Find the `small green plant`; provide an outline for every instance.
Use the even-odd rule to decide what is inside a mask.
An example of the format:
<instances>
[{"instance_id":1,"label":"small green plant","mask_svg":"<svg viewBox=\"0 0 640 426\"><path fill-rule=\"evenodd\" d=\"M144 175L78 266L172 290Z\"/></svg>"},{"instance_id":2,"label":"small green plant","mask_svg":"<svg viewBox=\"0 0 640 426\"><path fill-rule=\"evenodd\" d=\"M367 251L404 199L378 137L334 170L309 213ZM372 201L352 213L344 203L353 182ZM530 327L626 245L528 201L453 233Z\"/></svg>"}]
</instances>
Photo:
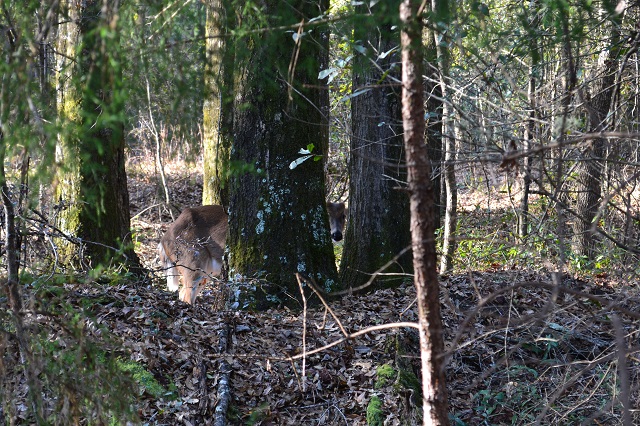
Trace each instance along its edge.
<instances>
[{"instance_id":1,"label":"small green plant","mask_svg":"<svg viewBox=\"0 0 640 426\"><path fill-rule=\"evenodd\" d=\"M377 389L390 385L396 378L398 374L392 366L388 364L384 364L377 368L377 379L374 385L374 388Z\"/></svg>"},{"instance_id":2,"label":"small green plant","mask_svg":"<svg viewBox=\"0 0 640 426\"><path fill-rule=\"evenodd\" d=\"M384 423L384 417L382 409L382 402L378 396L373 395L370 400L367 409L366 413L367 423L370 426L382 426Z\"/></svg>"},{"instance_id":3,"label":"small green plant","mask_svg":"<svg viewBox=\"0 0 640 426\"><path fill-rule=\"evenodd\" d=\"M570 265L575 271L580 272L587 270L590 270L592 265L591 262L586 255L579 255L575 253L571 252L569 255L569 259Z\"/></svg>"},{"instance_id":4,"label":"small green plant","mask_svg":"<svg viewBox=\"0 0 640 426\"><path fill-rule=\"evenodd\" d=\"M504 392L498 392L494 394L490 389L485 389L480 391L473 397L477 402L475 409L478 414L485 419L485 422L491 423L490 419L503 407L506 396Z\"/></svg>"},{"instance_id":5,"label":"small green plant","mask_svg":"<svg viewBox=\"0 0 640 426\"><path fill-rule=\"evenodd\" d=\"M515 365L508 369L508 381L497 390L494 383L486 389L481 390L474 395L476 413L484 419L484 424L508 424L509 421L511 425L529 424L535 420L535 412L540 409L540 397L538 387L528 385L538 378L538 372L526 366L520 365Z\"/></svg>"},{"instance_id":6,"label":"small green plant","mask_svg":"<svg viewBox=\"0 0 640 426\"><path fill-rule=\"evenodd\" d=\"M268 404L264 403L252 411L247 419L245 423L248 426L259 424L264 420L267 420L270 415L270 408Z\"/></svg>"},{"instance_id":7,"label":"small green plant","mask_svg":"<svg viewBox=\"0 0 640 426\"><path fill-rule=\"evenodd\" d=\"M618 255L618 253L613 253L613 256L610 257L602 255L596 257L594 261L594 266L596 270L605 270L610 268L614 264L619 264L620 260L621 260L622 256Z\"/></svg>"},{"instance_id":8,"label":"small green plant","mask_svg":"<svg viewBox=\"0 0 640 426\"><path fill-rule=\"evenodd\" d=\"M87 419L90 424L108 424L108 419L115 419L119 425L136 419L136 413L132 410L136 395L131 391L135 386L129 374L123 373L115 359L107 353L101 343L94 342L82 334L83 316L67 314L66 321L68 333L43 328L40 334L31 336L31 346L38 359L42 369L39 376L42 392L56 401L56 409L50 413L46 413L46 421L59 424L74 424L80 419ZM61 409L66 406L70 406L69 410Z\"/></svg>"},{"instance_id":9,"label":"small green plant","mask_svg":"<svg viewBox=\"0 0 640 426\"><path fill-rule=\"evenodd\" d=\"M152 374L137 362L130 360L125 360L121 358L117 360L117 364L120 370L130 375L140 387L140 393L147 392L155 398L159 398L168 396L172 399L175 398L175 385L172 390L168 390L160 384Z\"/></svg>"}]
</instances>

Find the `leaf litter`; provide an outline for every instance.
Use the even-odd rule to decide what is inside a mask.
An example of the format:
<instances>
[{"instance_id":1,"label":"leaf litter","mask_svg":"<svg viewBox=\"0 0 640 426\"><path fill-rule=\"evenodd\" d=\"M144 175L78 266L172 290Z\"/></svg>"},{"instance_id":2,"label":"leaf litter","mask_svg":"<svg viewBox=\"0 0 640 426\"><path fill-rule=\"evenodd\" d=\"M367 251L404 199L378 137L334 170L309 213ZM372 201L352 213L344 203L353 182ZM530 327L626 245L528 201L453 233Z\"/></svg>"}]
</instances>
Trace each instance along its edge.
<instances>
[{"instance_id":1,"label":"leaf litter","mask_svg":"<svg viewBox=\"0 0 640 426\"><path fill-rule=\"evenodd\" d=\"M417 335L413 329L379 329L306 357L304 372L302 359L289 359L302 353L303 313L279 308L263 312L219 311L225 282L210 283L193 307L179 301L176 294L169 293L158 273L155 279L128 285L68 283L59 297L87 315L84 332L99 340L108 334L119 342L113 351L144 366L165 392L160 395L141 385L135 408L142 424L175 425L212 425L220 399L218 391L228 375L231 397L227 424L294 425L367 425L367 407L373 396L380 398L385 425L418 424L416 390L396 376L382 384L377 373L384 365L406 370L420 378ZM640 379L638 283L604 277L561 276L559 284L566 290L558 291L550 284L559 281L546 271L487 269L441 277L441 306L447 352L447 378L450 416L459 424L558 424L581 423L622 424L622 395L632 402L634 424L639 424ZM375 325L416 319L415 292L412 284L330 300L331 307L349 333ZM155 247L170 218L161 208L132 208L141 258L146 267L157 270ZM320 306L307 311L306 351L310 351L343 338L340 327ZM184 206L197 204L201 193L201 178L190 176L174 184ZM132 206L149 206L150 182L132 179ZM15 385L12 400L18 414L27 412L26 385ZM619 362L625 362L628 389L619 389ZM20 383L15 371L4 379ZM617 356L624 349L626 357Z\"/></svg>"},{"instance_id":2,"label":"leaf litter","mask_svg":"<svg viewBox=\"0 0 640 426\"><path fill-rule=\"evenodd\" d=\"M622 344L627 348L627 368L630 381L628 397L636 410L634 421L640 423L640 357L636 343L639 336L640 287L637 281L592 276L587 278L565 274L559 279L548 271L496 267L441 277L441 302L448 365L446 367L451 417L462 424L564 424L578 418L621 425L622 413L618 394L610 390L617 383L615 374L609 373L617 358L613 356ZM192 308L188 308L161 288L153 286L139 298L152 310L166 305L167 318L161 324L174 324L169 329L179 344L164 343L162 374L180 384L191 374L194 362L206 366L206 385L177 388L182 399L188 401L207 399L208 403L173 404L163 415L168 423L179 414L195 424L210 424L210 408L216 405L215 389L220 358L226 360L231 371L230 382L233 397L229 418L231 425L251 423L264 425L366 425L367 406L374 394L380 398L386 425L416 424L420 419L414 413L422 410L411 396L416 392L399 383L398 376L384 385L380 385L377 372L382 366L391 365L396 370L403 368L420 378L418 336L413 329L380 329L307 357L304 378L302 375L302 360L291 361L285 358L301 354L303 313L273 309L266 312L218 312L212 306L220 306L220 294L225 292L210 287ZM348 333L375 325L416 320L415 289L411 284L328 301ZM342 338L339 325L320 306L307 312L306 351L311 351ZM201 177L197 174L176 180L175 193L183 194L185 205L198 204L201 196ZM230 338L225 354L214 351L218 347L218 331L227 326ZM626 340L616 343L612 314L621 317ZM141 340L151 332L143 329L130 333L139 335L138 341L148 341L153 346L163 342L162 339ZM555 282L574 292L558 292L550 284ZM155 347L146 348L146 354L159 354ZM157 412L153 414L160 424L162 418ZM149 401L150 413L157 402ZM625 309L636 317L615 309ZM144 245L155 248L154 241ZM151 356L143 358L155 364ZM609 382L597 378L608 376Z\"/></svg>"},{"instance_id":3,"label":"leaf litter","mask_svg":"<svg viewBox=\"0 0 640 426\"><path fill-rule=\"evenodd\" d=\"M213 424L223 361L227 363L232 398L229 413L229 424L296 425L366 425L367 404L375 394L380 398L387 425L407 424L411 412L419 411L411 397L413 392L400 386L397 377L379 387L377 371L383 365L406 366L419 378L418 340L413 330L385 329L369 333L306 357L304 373L301 359L288 359L302 353L303 313L277 308L262 312L216 311L220 281L208 286L193 307L185 304L157 283L142 285L112 286L97 283L68 285L64 298L73 306L87 306L96 327L86 327L87 333L109 333L120 341L126 356L144 366L166 390L166 395L156 395L142 388L138 398L138 415L144 424ZM532 285L504 291L509 285L546 279L539 274L490 271L447 277L442 283L442 305L448 354L447 374L450 410L463 424L510 424L514 416L530 409L532 422L540 414L544 424L565 424L558 410L596 417L610 424L616 424L621 413L602 377L607 374L616 348L615 334L606 315L621 316L628 345L627 365L631 382L632 401L637 404L640 369L637 344L639 321L611 308L604 312L601 304L637 312L638 298L618 298L619 287L594 285L566 276L563 285L596 296L602 304ZM416 320L413 286L405 285L395 289L386 289L329 302L347 332L354 332L376 324ZM310 351L343 338L339 327L320 306L307 311L306 350ZM227 351L219 351L221 331L228 331ZM612 406L603 408L603 401L612 401ZM548 403L554 408L542 414Z\"/></svg>"}]
</instances>

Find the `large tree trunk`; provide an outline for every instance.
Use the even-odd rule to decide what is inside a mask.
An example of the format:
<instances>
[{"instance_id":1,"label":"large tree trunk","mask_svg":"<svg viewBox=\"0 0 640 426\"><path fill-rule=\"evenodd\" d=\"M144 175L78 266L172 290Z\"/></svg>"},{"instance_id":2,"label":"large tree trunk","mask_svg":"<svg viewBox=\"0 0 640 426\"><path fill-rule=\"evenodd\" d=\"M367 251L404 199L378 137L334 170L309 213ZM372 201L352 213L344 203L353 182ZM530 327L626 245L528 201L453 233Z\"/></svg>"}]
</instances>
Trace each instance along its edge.
<instances>
[{"instance_id":1,"label":"large tree trunk","mask_svg":"<svg viewBox=\"0 0 640 426\"><path fill-rule=\"evenodd\" d=\"M595 230L598 224L593 222L600 209L601 187L605 158L605 139L596 137L584 151L578 171L578 194L576 206L577 217L573 222L574 237L573 242L573 249L577 255L582 256L589 260L594 260L596 253L596 235ZM621 16L614 14L607 19L610 35L607 39L607 45L603 47L599 60L600 66L595 70L601 77L595 79L590 91L590 97L585 103L588 112L590 132L595 133L607 130L610 123L610 111L616 107L612 101L615 85L616 74L621 47L619 43L620 37L620 26ZM614 10L617 2L610 1L605 10Z\"/></svg>"},{"instance_id":2,"label":"large tree trunk","mask_svg":"<svg viewBox=\"0 0 640 426\"><path fill-rule=\"evenodd\" d=\"M372 274L399 256L383 273L412 273L410 252L402 254L410 244L408 197L402 187L406 181L401 119L400 88L397 82L401 77L400 53L390 51L399 43L399 32L396 20L399 1L379 2L372 8L373 20L358 24L354 31L354 38L361 41L361 46L367 50L365 54L360 47L355 51L352 92L364 91L351 100L352 126L349 172L350 181L348 223L341 267L342 282L347 286L357 287L370 279ZM403 278L385 276L384 285L400 283ZM382 278L375 281L381 284Z\"/></svg>"},{"instance_id":3,"label":"large tree trunk","mask_svg":"<svg viewBox=\"0 0 640 426\"><path fill-rule=\"evenodd\" d=\"M234 13L227 0L208 0L206 5L207 9L206 38L205 94L203 112L204 148L203 204L217 204L225 206L229 205L228 177L230 152L233 139L233 93L234 45L229 32L233 27Z\"/></svg>"},{"instance_id":4,"label":"large tree trunk","mask_svg":"<svg viewBox=\"0 0 640 426\"><path fill-rule=\"evenodd\" d=\"M422 36L422 28L417 12L421 1L411 0L403 0L399 10L403 26L401 37L403 73L402 111L410 197L412 245L418 311L421 357L423 396L423 425L448 425L447 393L444 371L444 347L442 321L440 316L439 283L436 267L435 220L433 207L435 202L434 189L431 179L431 169L424 138L424 105L423 100L421 40Z\"/></svg>"},{"instance_id":5,"label":"large tree trunk","mask_svg":"<svg viewBox=\"0 0 640 426\"><path fill-rule=\"evenodd\" d=\"M327 117L322 114L322 106L327 105L328 90L318 79L322 57L328 54L327 38L317 26L311 33L299 31L294 38L289 31L254 32L239 42L250 47L244 51L237 50L236 63L240 68L234 120L234 143L231 154L231 163L246 170L235 170L230 184L229 275L263 279L268 283L255 293L254 307L263 308L275 302L295 305L300 298L295 273L300 272L310 276L327 291L335 288L337 275L326 213L323 161L308 160L291 169L290 163L300 157L297 151L313 144L313 153L325 157L328 146ZM327 10L328 1L308 2L299 0L292 3L270 2L264 12L273 27L295 24L322 14Z\"/></svg>"},{"instance_id":6,"label":"large tree trunk","mask_svg":"<svg viewBox=\"0 0 640 426\"><path fill-rule=\"evenodd\" d=\"M123 97L121 90L121 71L118 67L122 62L118 57L118 42L116 25L119 2L114 0L77 2L69 0L61 3L61 11L68 14L59 28L58 49L60 55L58 84L59 88L58 107L60 119L64 129L59 135L56 159L59 165L56 198L60 208L58 227L70 235L80 237L82 244L70 244L61 238L61 261L71 264L77 262L84 249L94 264L116 258L135 265L139 264L132 247L124 148Z\"/></svg>"}]
</instances>

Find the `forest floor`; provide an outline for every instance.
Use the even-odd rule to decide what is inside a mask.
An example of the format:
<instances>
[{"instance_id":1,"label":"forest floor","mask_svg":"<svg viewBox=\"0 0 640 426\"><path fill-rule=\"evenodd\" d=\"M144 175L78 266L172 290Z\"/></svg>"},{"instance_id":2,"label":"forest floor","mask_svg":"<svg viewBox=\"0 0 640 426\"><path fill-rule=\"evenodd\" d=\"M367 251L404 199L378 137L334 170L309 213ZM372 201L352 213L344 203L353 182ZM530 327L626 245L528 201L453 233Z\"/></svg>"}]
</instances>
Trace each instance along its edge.
<instances>
[{"instance_id":1,"label":"forest floor","mask_svg":"<svg viewBox=\"0 0 640 426\"><path fill-rule=\"evenodd\" d=\"M156 244L172 218L159 207L153 167L133 163L129 171L132 217L137 252L145 266L154 272L153 279L137 284L74 284L65 298L70 304L86 310L88 298L97 301L88 310L97 323L121 341L125 354L152 374L155 384L141 383L137 411L143 424L213 425L223 370L230 372L231 401L228 417L230 424L291 425L367 425L367 415L371 425L417 425L419 365L417 335L413 329L379 329L301 359L289 360L296 355L331 343L342 338L341 326L351 333L381 324L416 320L415 290L412 285L344 297L329 302L335 318L320 306L304 313L283 309L255 312L221 310L221 282L207 288L193 306L188 306L167 290L156 262ZM612 275L584 276L573 274L553 275L541 267L535 270L492 260L487 268L462 271L441 278L441 302L447 352L446 372L452 425L558 424L623 424L623 406L631 406L632 424L640 424L639 283ZM196 166L167 166L173 202L183 207L200 203L202 181ZM471 214L487 201L484 195L461 197L461 210ZM228 335L229 346L221 352L220 337ZM628 356L617 356L625 348Z\"/></svg>"},{"instance_id":2,"label":"forest floor","mask_svg":"<svg viewBox=\"0 0 640 426\"><path fill-rule=\"evenodd\" d=\"M220 312L211 307L220 305L220 292L211 287L191 308L180 302L159 283L146 289L123 289L122 300L131 300L130 292L140 292L135 316L124 312L109 314L111 330L128 330L122 333L134 357L140 360L157 376L175 384L179 398L160 402L151 398L141 412L145 419L167 424L180 420L198 424L209 424L217 401L219 361L224 358L230 365L233 401L230 418L233 424L296 425L367 425L367 408L375 397L379 398L384 425L416 424L415 379L420 376L417 337L413 330L385 329L374 331L301 360L291 361L286 358L300 354L305 341L307 351L341 339L340 325L350 333L380 324L416 320L415 290L412 285L349 296L330 303L339 323L322 308L314 308L305 314L280 309L263 312ZM580 422L610 424L621 422L621 402L627 397L635 411L635 424L640 423L640 363L638 355L638 309L640 302L638 282L603 274L587 277L567 273L558 278L540 268L533 270L492 261L485 270L470 270L442 278L442 309L448 353L447 370L450 412L456 424L572 424ZM183 206L200 204L201 177L195 168L168 168L174 202ZM153 269L156 243L170 219L156 208L135 216L134 227L148 230L149 240L142 243L151 251L138 250L146 265ZM154 187L149 171L131 175L131 198L134 209L153 205ZM469 216L489 205L490 196L482 191L469 191L460 197L460 211ZM622 347L631 347L627 362L630 395L620 389L616 352ZM217 353L219 331L227 326L231 332L231 345L224 354ZM555 293L553 283L561 284L568 291ZM493 210L507 209L509 204L496 205L494 198ZM637 316L626 316L624 310Z\"/></svg>"}]
</instances>

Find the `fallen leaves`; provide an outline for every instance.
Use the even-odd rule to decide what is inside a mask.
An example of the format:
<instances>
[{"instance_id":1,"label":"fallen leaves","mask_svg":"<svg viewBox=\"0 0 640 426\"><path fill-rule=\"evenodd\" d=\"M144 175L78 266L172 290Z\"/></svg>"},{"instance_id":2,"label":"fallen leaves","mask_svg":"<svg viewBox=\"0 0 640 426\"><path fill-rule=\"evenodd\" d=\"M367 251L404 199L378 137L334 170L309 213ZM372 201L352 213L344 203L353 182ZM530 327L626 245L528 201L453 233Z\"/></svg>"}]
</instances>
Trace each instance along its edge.
<instances>
[{"instance_id":1,"label":"fallen leaves","mask_svg":"<svg viewBox=\"0 0 640 426\"><path fill-rule=\"evenodd\" d=\"M302 359L289 359L302 354L303 340L302 313L275 309L264 312L214 311L211 307L218 303L215 287L209 287L193 306L186 305L160 287L141 285L68 284L58 300L42 300L43 306L60 307L63 299L86 317L79 321L87 335L97 340L116 337L122 348L112 348L121 356L142 365L166 392L160 395L142 388L137 397L137 413L145 424L212 424L221 396L217 389L228 384L232 398L229 403L229 424L295 425L336 424L365 425L367 405L374 394L380 399L387 424L396 425L415 418L420 409L413 404L413 389L399 387L393 374L378 384L378 371L382 368L403 366L419 378L419 357L416 332L411 329L379 329L306 356L304 371ZM558 410L598 413L597 401L614 400L603 380L614 371L615 334L604 305L614 303L629 310L638 305L637 293L615 285L591 284L565 276L563 286L580 289L585 294L596 291L602 303L595 304L577 295L554 294L548 287L514 286L524 282L550 282L547 277L526 272L508 271L451 276L442 283L442 309L448 353L447 375L451 413L468 425L489 419L496 425L527 412L545 416L543 424L561 424L564 417L555 411L544 414L545 404L554 403ZM413 288L409 286L342 298L330 305L345 329L351 333L384 323L416 320ZM305 347L309 352L343 338L341 327L319 307L308 311ZM640 375L637 352L630 351L627 363L634 390ZM15 393L15 415L25 417L26 390ZM629 339L637 338L638 319L622 318ZM60 332L56 344L68 347L72 342ZM596 393L584 392L592 384L602 384ZM609 422L616 416L601 414ZM624 291L625 300L616 301Z\"/></svg>"}]
</instances>

